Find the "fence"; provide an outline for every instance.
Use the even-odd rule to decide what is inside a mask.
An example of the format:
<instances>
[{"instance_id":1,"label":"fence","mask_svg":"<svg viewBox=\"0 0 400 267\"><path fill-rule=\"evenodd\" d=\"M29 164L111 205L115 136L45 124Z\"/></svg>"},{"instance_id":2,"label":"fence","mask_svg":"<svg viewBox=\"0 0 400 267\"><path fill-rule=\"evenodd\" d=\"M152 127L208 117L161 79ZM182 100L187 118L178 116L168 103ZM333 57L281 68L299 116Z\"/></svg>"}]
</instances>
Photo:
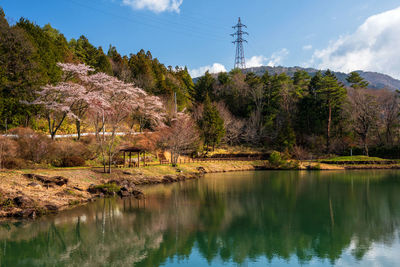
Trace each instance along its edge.
<instances>
[{"instance_id":1,"label":"fence","mask_svg":"<svg viewBox=\"0 0 400 267\"><path fill-rule=\"evenodd\" d=\"M233 161L251 161L260 160L262 159L261 155L260 157L244 157L224 158L186 158L180 159L178 160L178 164L193 163L210 162L214 162ZM160 165L164 165L169 164L171 163L168 161L163 160L162 162L160 159Z\"/></svg>"}]
</instances>

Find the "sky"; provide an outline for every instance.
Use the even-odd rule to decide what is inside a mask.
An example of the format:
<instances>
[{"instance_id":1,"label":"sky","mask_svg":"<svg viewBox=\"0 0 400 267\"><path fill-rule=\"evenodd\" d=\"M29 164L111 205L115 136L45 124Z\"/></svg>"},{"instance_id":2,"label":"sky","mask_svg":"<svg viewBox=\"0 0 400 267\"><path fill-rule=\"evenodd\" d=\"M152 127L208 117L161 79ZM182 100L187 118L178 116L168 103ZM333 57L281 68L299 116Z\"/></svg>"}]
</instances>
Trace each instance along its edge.
<instances>
[{"instance_id":1,"label":"sky","mask_svg":"<svg viewBox=\"0 0 400 267\"><path fill-rule=\"evenodd\" d=\"M0 0L0 5L4 10L9 21L13 23L24 17L42 26L49 23L70 39L85 35L93 45L102 47L106 52L111 43L122 55L136 53L141 49L148 50L163 63L167 66L187 66L193 78L199 76L208 70L212 72L229 71L234 67L235 47L230 34L234 32L232 28L240 17L247 26L247 42L244 47L247 67L254 67L263 65L276 66L301 66L347 72L358 70L381 72L400 79L400 0L246 0L97 0Z\"/></svg>"}]
</instances>

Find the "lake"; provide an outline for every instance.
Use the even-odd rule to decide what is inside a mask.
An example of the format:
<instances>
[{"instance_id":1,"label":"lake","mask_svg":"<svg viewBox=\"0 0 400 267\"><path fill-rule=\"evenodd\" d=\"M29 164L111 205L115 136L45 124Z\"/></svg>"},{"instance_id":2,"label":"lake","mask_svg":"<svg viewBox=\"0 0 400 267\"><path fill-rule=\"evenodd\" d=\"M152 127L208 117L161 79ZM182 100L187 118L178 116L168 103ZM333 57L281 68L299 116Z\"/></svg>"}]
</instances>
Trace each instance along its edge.
<instances>
[{"instance_id":1,"label":"lake","mask_svg":"<svg viewBox=\"0 0 400 267\"><path fill-rule=\"evenodd\" d=\"M148 186L143 189L147 197L141 200L131 199L104 199L51 216L47 216L34 221L2 222L0 229L0 266L195 266L377 266L400 266L400 171L369 171L327 171L323 172L293 171L269 171L208 174L202 179L167 185Z\"/></svg>"}]
</instances>

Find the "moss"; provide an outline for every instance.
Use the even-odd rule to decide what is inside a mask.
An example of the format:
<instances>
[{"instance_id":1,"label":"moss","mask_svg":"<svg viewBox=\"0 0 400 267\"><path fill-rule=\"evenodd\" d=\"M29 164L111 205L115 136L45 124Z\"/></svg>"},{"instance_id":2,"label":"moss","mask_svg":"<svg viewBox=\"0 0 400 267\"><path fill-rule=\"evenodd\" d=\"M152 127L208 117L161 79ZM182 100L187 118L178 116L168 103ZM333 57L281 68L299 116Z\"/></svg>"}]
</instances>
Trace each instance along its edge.
<instances>
[{"instance_id":1,"label":"moss","mask_svg":"<svg viewBox=\"0 0 400 267\"><path fill-rule=\"evenodd\" d=\"M69 203L69 205L73 206L76 205L80 204L80 201L78 200L70 200Z\"/></svg>"},{"instance_id":2,"label":"moss","mask_svg":"<svg viewBox=\"0 0 400 267\"><path fill-rule=\"evenodd\" d=\"M69 195L75 195L75 192L73 190L69 189L65 189L64 192Z\"/></svg>"},{"instance_id":3,"label":"moss","mask_svg":"<svg viewBox=\"0 0 400 267\"><path fill-rule=\"evenodd\" d=\"M116 193L120 191L121 189L122 188L115 183L110 183L108 184L103 184L95 186L95 189L105 189L110 193L114 192Z\"/></svg>"},{"instance_id":4,"label":"moss","mask_svg":"<svg viewBox=\"0 0 400 267\"><path fill-rule=\"evenodd\" d=\"M9 208L14 207L14 202L12 200L8 198L9 199L2 200L0 204L0 207L5 208Z\"/></svg>"}]
</instances>

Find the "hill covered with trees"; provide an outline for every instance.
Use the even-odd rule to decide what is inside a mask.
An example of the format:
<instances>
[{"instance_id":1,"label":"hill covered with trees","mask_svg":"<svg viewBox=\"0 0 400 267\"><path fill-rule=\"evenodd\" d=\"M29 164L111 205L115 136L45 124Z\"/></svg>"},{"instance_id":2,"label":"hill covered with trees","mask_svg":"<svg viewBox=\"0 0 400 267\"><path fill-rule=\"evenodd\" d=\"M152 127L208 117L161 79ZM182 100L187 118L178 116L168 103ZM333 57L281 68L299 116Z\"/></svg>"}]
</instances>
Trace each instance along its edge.
<instances>
[{"instance_id":1,"label":"hill covered with trees","mask_svg":"<svg viewBox=\"0 0 400 267\"><path fill-rule=\"evenodd\" d=\"M149 51L142 50L135 54L121 55L114 46L109 46L108 51L104 51L102 47L96 47L83 35L77 39L67 40L62 33L48 25L41 27L23 17L14 25L10 25L6 19L4 11L0 8L0 129L4 130L19 126L31 127L36 128L36 118L41 115L41 110L36 106L30 106L23 103L33 101L43 85L59 82L62 78L62 72L56 63L83 63L95 69L95 72L102 72L113 76L125 82L133 82L148 93L161 97L167 103L173 103L173 94L176 93L178 107L182 109L190 104L189 94L193 87L193 83L187 69L162 65Z\"/></svg>"},{"instance_id":2,"label":"hill covered with trees","mask_svg":"<svg viewBox=\"0 0 400 267\"><path fill-rule=\"evenodd\" d=\"M379 155L385 157L400 157L398 144L399 137L399 100L397 92L385 89L379 90L371 89L369 83L362 78L358 72L354 72L345 77L347 86L341 82L334 72L328 70L324 72L318 71L312 77L306 70L296 70L292 73L275 73L265 72L260 76L253 72L244 73L240 70L233 70L228 73L221 73L216 76L208 73L198 79L194 88L194 101L201 104L208 95L217 106L225 124L226 133L224 137L225 142L232 144L246 143L255 146L260 146L281 151L287 151L299 158L309 158L315 155L326 153L349 154L352 148L358 153Z\"/></svg>"},{"instance_id":3,"label":"hill covered with trees","mask_svg":"<svg viewBox=\"0 0 400 267\"><path fill-rule=\"evenodd\" d=\"M359 75L369 83L369 88L374 89L383 89L396 90L400 88L400 80L394 78L388 75L380 73L374 72L364 71L358 70L360 71L356 71ZM266 71L272 75L285 73L293 78L294 73L298 71L306 71L310 76L314 76L319 70L313 68L291 67L284 67L278 66L276 67L263 66L257 67L249 68L243 71L246 73L252 72L260 76L262 76ZM333 72L340 82L341 82L347 86L350 86L350 84L346 79L348 74L341 72Z\"/></svg>"},{"instance_id":4,"label":"hill covered with trees","mask_svg":"<svg viewBox=\"0 0 400 267\"><path fill-rule=\"evenodd\" d=\"M0 130L4 131L17 127L29 127L35 130L46 131L54 138L57 132L81 132L81 123L91 124L90 129L98 135L105 127L115 133L119 129L149 130L156 133L148 146L171 150L176 163L181 153L207 152L221 144L246 146L272 150L285 151L287 155L302 159L333 153L347 155L352 148L356 153L386 157L400 158L399 136L400 114L398 93L394 89L399 81L383 75L365 72L354 72L349 75L328 70L323 72L312 69L269 67L254 68L243 71L237 69L216 75L206 74L193 81L186 68L166 66L153 57L150 51L141 50L135 54L121 55L115 46L110 45L106 53L102 47L95 47L84 35L76 39L67 40L63 34L48 24L42 27L22 17L15 25L10 25L0 10ZM110 147L103 150L103 161L108 150L108 158L112 159L111 151L117 151L113 140ZM160 130L150 117L157 117L165 127ZM156 104L162 115L145 108ZM99 147L103 149L105 143L98 137ZM375 90L384 87L389 89Z\"/></svg>"}]
</instances>

